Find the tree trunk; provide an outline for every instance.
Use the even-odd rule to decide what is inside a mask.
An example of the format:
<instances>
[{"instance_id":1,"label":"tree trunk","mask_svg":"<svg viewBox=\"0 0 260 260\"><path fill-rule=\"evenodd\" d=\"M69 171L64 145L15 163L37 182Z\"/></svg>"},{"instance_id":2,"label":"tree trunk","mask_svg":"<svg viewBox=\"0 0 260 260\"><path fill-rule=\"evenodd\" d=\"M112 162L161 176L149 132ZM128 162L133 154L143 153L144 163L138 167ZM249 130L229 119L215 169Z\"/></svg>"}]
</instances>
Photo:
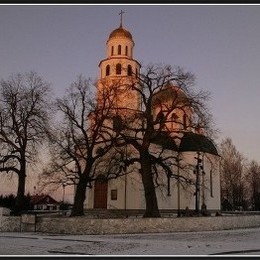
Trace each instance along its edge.
<instances>
[{"instance_id":1,"label":"tree trunk","mask_svg":"<svg viewBox=\"0 0 260 260\"><path fill-rule=\"evenodd\" d=\"M155 217L160 217L160 215L158 207L157 198L154 185L151 167L151 164L148 153L143 153L145 154L141 154L140 158L141 160L140 165L141 163L141 173L145 194L146 208L145 212L143 216L144 218Z\"/></svg>"},{"instance_id":2,"label":"tree trunk","mask_svg":"<svg viewBox=\"0 0 260 260\"><path fill-rule=\"evenodd\" d=\"M21 213L25 208L25 186L26 174L25 170L26 168L25 164L21 166L20 174L18 176L18 185L17 194L15 202L14 214L16 215L20 215Z\"/></svg>"},{"instance_id":3,"label":"tree trunk","mask_svg":"<svg viewBox=\"0 0 260 260\"><path fill-rule=\"evenodd\" d=\"M74 202L72 210L71 216L83 216L84 214L84 202L86 197L86 193L87 183L86 178L85 178L81 176L79 179L79 181L76 187L76 192L74 198Z\"/></svg>"}]
</instances>

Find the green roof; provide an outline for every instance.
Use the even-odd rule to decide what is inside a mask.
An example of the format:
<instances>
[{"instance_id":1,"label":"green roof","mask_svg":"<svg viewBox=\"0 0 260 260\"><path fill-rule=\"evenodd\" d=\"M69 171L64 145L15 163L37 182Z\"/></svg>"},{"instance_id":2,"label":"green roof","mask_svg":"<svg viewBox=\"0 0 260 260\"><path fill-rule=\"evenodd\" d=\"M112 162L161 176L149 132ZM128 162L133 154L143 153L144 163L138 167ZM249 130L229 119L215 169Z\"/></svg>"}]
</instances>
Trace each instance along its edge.
<instances>
[{"instance_id":1,"label":"green roof","mask_svg":"<svg viewBox=\"0 0 260 260\"><path fill-rule=\"evenodd\" d=\"M161 146L165 149L182 152L187 152L191 151L196 152L202 152L211 154L215 155L219 155L217 150L215 146L211 140L207 137L203 135L198 134L191 132L185 132L181 140L180 146L178 147L174 140L171 136L165 132L161 132L156 135L157 136L150 141L153 143Z\"/></svg>"},{"instance_id":2,"label":"green roof","mask_svg":"<svg viewBox=\"0 0 260 260\"><path fill-rule=\"evenodd\" d=\"M215 155L219 155L217 150L215 146L211 140L207 137L203 135L197 134L190 132L186 132L183 136L180 143L179 150L180 152L191 151L202 152L209 153Z\"/></svg>"}]
</instances>

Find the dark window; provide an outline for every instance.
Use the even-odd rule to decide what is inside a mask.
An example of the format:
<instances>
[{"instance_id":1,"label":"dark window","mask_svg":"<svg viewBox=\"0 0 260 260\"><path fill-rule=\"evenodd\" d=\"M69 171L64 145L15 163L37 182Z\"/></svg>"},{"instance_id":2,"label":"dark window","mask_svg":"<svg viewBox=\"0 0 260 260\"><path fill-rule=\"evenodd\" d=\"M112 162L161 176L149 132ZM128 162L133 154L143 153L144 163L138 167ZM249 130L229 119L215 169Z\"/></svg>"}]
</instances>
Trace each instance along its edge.
<instances>
[{"instance_id":1,"label":"dark window","mask_svg":"<svg viewBox=\"0 0 260 260\"><path fill-rule=\"evenodd\" d=\"M127 75L130 76L132 75L132 69L131 65L128 65L127 70Z\"/></svg>"},{"instance_id":2,"label":"dark window","mask_svg":"<svg viewBox=\"0 0 260 260\"><path fill-rule=\"evenodd\" d=\"M136 67L136 77L138 77L138 71Z\"/></svg>"},{"instance_id":3,"label":"dark window","mask_svg":"<svg viewBox=\"0 0 260 260\"><path fill-rule=\"evenodd\" d=\"M113 128L115 131L119 131L121 130L123 126L123 122L121 117L118 115L117 115L113 117Z\"/></svg>"},{"instance_id":4,"label":"dark window","mask_svg":"<svg viewBox=\"0 0 260 260\"><path fill-rule=\"evenodd\" d=\"M118 45L118 55L121 55L121 45Z\"/></svg>"},{"instance_id":5,"label":"dark window","mask_svg":"<svg viewBox=\"0 0 260 260\"><path fill-rule=\"evenodd\" d=\"M119 62L116 66L116 74L119 74L120 76L121 72L121 65Z\"/></svg>"},{"instance_id":6,"label":"dark window","mask_svg":"<svg viewBox=\"0 0 260 260\"><path fill-rule=\"evenodd\" d=\"M178 117L176 113L172 113L171 118L171 127L173 128L175 124L177 119L178 119Z\"/></svg>"},{"instance_id":7,"label":"dark window","mask_svg":"<svg viewBox=\"0 0 260 260\"><path fill-rule=\"evenodd\" d=\"M183 128L186 129L187 127L187 117L185 113L183 116Z\"/></svg>"},{"instance_id":8,"label":"dark window","mask_svg":"<svg viewBox=\"0 0 260 260\"><path fill-rule=\"evenodd\" d=\"M126 46L125 49L125 54L127 57L128 53L128 46Z\"/></svg>"},{"instance_id":9,"label":"dark window","mask_svg":"<svg viewBox=\"0 0 260 260\"><path fill-rule=\"evenodd\" d=\"M117 200L117 189L113 189L112 191L111 189L111 200Z\"/></svg>"},{"instance_id":10,"label":"dark window","mask_svg":"<svg viewBox=\"0 0 260 260\"><path fill-rule=\"evenodd\" d=\"M111 56L115 55L114 54L114 46L112 46L111 52Z\"/></svg>"},{"instance_id":11,"label":"dark window","mask_svg":"<svg viewBox=\"0 0 260 260\"><path fill-rule=\"evenodd\" d=\"M106 76L109 76L110 74L110 66L108 64L106 67Z\"/></svg>"}]
</instances>

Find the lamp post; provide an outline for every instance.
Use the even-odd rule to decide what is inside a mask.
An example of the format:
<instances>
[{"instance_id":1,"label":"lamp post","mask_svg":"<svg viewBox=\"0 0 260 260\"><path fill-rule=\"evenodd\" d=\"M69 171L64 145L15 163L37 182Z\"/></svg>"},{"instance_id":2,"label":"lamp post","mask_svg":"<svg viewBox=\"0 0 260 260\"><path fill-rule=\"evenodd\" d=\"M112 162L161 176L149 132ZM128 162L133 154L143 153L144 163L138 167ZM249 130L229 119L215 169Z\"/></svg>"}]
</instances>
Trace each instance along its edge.
<instances>
[{"instance_id":1,"label":"lamp post","mask_svg":"<svg viewBox=\"0 0 260 260\"><path fill-rule=\"evenodd\" d=\"M127 208L127 174L125 171L125 175L124 182L125 180L124 187L124 207L126 212ZM126 161L128 159L127 146L126 144L125 149L125 157Z\"/></svg>"},{"instance_id":2,"label":"lamp post","mask_svg":"<svg viewBox=\"0 0 260 260\"><path fill-rule=\"evenodd\" d=\"M197 159L196 169L195 172L196 176L195 189L195 212L198 213L199 213L200 196L200 164L202 161L202 159L200 157L200 152L197 152L197 157L193 157L196 159Z\"/></svg>"},{"instance_id":3,"label":"lamp post","mask_svg":"<svg viewBox=\"0 0 260 260\"><path fill-rule=\"evenodd\" d=\"M65 193L65 188L66 184L64 181L62 184L63 191L62 196L62 202L64 205Z\"/></svg>"},{"instance_id":4,"label":"lamp post","mask_svg":"<svg viewBox=\"0 0 260 260\"><path fill-rule=\"evenodd\" d=\"M205 174L206 174L204 170L204 154L202 154L202 162L201 166L202 174L202 205L205 205Z\"/></svg>"},{"instance_id":5,"label":"lamp post","mask_svg":"<svg viewBox=\"0 0 260 260\"><path fill-rule=\"evenodd\" d=\"M180 207L180 176L179 167L180 167L179 163L180 159L179 158L179 154L178 154L176 159L177 163L177 216L179 217L181 216Z\"/></svg>"}]
</instances>

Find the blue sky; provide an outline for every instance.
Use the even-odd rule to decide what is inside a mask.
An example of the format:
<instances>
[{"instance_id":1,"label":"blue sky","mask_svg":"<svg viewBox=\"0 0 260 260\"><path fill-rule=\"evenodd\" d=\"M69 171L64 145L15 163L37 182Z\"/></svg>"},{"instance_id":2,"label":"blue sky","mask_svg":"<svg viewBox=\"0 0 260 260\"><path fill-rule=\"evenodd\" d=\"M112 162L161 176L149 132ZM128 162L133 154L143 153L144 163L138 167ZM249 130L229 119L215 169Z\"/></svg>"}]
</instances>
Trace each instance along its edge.
<instances>
[{"instance_id":1,"label":"blue sky","mask_svg":"<svg viewBox=\"0 0 260 260\"><path fill-rule=\"evenodd\" d=\"M254 159L260 162L260 137L259 133L260 125L259 115L260 105L260 5L128 5L97 5L0 5L0 78L6 78L13 73L22 73L34 70L46 80L51 83L56 95L62 95L67 87L74 81L79 74L94 78L98 76L98 62L105 57L105 43L111 31L119 26L120 18L118 14L122 8L126 13L123 18L123 26L132 33L135 43L134 57L144 65L151 63L161 63L181 66L195 74L197 79L196 87L210 91L212 98L209 104L217 126L221 132L218 141L225 137L231 137L238 150L250 160Z\"/></svg>"}]
</instances>

